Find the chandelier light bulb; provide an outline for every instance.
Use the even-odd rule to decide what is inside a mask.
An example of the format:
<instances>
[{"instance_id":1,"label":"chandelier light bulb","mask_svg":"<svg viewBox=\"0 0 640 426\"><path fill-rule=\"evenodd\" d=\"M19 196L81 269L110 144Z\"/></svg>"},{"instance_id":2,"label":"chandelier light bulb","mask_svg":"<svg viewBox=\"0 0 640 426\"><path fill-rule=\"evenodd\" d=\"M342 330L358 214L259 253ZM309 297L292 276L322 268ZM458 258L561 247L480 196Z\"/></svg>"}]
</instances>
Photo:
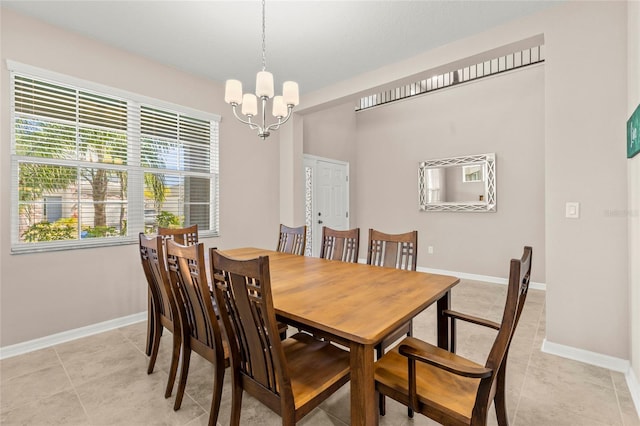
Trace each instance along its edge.
<instances>
[{"instance_id":1,"label":"chandelier light bulb","mask_svg":"<svg viewBox=\"0 0 640 426\"><path fill-rule=\"evenodd\" d=\"M227 80L225 87L225 102L229 104L235 103L240 105L242 102L242 83L238 80Z\"/></svg>"},{"instance_id":2,"label":"chandelier light bulb","mask_svg":"<svg viewBox=\"0 0 640 426\"><path fill-rule=\"evenodd\" d=\"M272 113L274 117L276 117L281 118L286 116L288 111L287 105L285 104L283 100L283 96L275 96L273 99L273 106Z\"/></svg>"},{"instance_id":3,"label":"chandelier light bulb","mask_svg":"<svg viewBox=\"0 0 640 426\"><path fill-rule=\"evenodd\" d=\"M283 85L283 100L285 105L289 105L296 106L299 104L299 94L298 83L291 81L286 81Z\"/></svg>"},{"instance_id":4,"label":"chandelier light bulb","mask_svg":"<svg viewBox=\"0 0 640 426\"><path fill-rule=\"evenodd\" d=\"M261 71L257 73L256 82L256 96L260 98L264 97L271 98L274 96L274 82L273 75L269 72L265 71Z\"/></svg>"},{"instance_id":5,"label":"chandelier light bulb","mask_svg":"<svg viewBox=\"0 0 640 426\"><path fill-rule=\"evenodd\" d=\"M248 93L243 95L242 102L242 114L249 116L257 116L257 99L255 95Z\"/></svg>"}]
</instances>

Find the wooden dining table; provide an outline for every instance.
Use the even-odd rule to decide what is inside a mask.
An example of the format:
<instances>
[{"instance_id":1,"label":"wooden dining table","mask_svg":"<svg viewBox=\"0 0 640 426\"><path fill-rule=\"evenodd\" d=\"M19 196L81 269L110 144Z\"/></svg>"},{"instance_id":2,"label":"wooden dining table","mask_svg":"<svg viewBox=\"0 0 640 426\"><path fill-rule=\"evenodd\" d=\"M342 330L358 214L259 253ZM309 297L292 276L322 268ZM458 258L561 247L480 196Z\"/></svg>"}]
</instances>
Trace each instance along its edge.
<instances>
[{"instance_id":1,"label":"wooden dining table","mask_svg":"<svg viewBox=\"0 0 640 426\"><path fill-rule=\"evenodd\" d=\"M295 255L257 248L240 248L220 251L227 256L242 259L268 255L274 307L279 320L350 348L351 425L378 425L378 407L375 395L374 366L374 348L386 336L434 303L437 303L438 346L447 348L450 330L447 318L442 315L442 310L450 308L450 290L460 281L456 277L329 260L312 257Z\"/></svg>"}]
</instances>

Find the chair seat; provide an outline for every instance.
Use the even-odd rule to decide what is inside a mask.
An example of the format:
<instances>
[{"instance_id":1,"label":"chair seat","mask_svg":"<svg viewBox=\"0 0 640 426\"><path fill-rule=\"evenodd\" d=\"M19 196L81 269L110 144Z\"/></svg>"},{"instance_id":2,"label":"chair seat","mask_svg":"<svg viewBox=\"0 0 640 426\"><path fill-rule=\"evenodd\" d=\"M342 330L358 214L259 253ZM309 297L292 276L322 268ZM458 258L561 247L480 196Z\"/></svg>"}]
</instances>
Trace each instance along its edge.
<instances>
[{"instance_id":1,"label":"chair seat","mask_svg":"<svg viewBox=\"0 0 640 426\"><path fill-rule=\"evenodd\" d=\"M470 424L473 409L480 379L463 377L421 362L416 362L416 383L418 398L420 404L419 411L428 411L433 419L442 418L455 419L461 424ZM467 359L427 343L411 337L407 337L398 345L384 355L375 365L375 378L377 385L386 388L384 393L408 406L408 361L407 357L400 355L398 349L401 344L406 344L419 349L439 356L463 365L478 367L484 367ZM438 416L440 412L445 416Z\"/></svg>"},{"instance_id":2,"label":"chair seat","mask_svg":"<svg viewBox=\"0 0 640 426\"><path fill-rule=\"evenodd\" d=\"M349 380L350 365L348 352L333 345L326 341L321 341L306 333L297 333L281 342L287 363L296 410L300 407L325 392L332 392Z\"/></svg>"}]
</instances>

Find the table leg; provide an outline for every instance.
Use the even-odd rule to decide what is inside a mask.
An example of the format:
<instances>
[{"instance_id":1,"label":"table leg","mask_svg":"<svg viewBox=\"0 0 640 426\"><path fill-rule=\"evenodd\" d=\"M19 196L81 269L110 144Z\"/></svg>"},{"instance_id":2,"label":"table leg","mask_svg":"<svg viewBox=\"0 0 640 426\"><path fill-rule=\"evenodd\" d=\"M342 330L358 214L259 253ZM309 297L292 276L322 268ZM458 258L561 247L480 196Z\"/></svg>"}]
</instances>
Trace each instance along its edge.
<instances>
[{"instance_id":1,"label":"table leg","mask_svg":"<svg viewBox=\"0 0 640 426\"><path fill-rule=\"evenodd\" d=\"M451 332L449 325L449 318L446 317L441 313L445 310L450 309L451 299L449 290L437 301L437 341L438 347L448 350L450 349L449 344L450 344Z\"/></svg>"},{"instance_id":2,"label":"table leg","mask_svg":"<svg viewBox=\"0 0 640 426\"><path fill-rule=\"evenodd\" d=\"M374 345L363 345L352 342L350 346L350 380L351 402L351 425L367 426L370 425L378 425L378 414L377 409L378 405L375 396L374 365Z\"/></svg>"}]
</instances>

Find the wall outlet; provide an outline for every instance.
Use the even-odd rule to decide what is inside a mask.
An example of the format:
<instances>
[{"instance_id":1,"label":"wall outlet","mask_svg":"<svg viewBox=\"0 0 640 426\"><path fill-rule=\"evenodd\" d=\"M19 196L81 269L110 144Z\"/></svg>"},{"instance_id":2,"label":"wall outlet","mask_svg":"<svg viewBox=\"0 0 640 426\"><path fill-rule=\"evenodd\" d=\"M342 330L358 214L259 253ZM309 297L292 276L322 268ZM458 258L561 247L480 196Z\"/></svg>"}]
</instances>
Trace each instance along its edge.
<instances>
[{"instance_id":1,"label":"wall outlet","mask_svg":"<svg viewBox=\"0 0 640 426\"><path fill-rule=\"evenodd\" d=\"M434 251L433 246L428 246L428 250L427 248L428 254L433 254Z\"/></svg>"}]
</instances>

